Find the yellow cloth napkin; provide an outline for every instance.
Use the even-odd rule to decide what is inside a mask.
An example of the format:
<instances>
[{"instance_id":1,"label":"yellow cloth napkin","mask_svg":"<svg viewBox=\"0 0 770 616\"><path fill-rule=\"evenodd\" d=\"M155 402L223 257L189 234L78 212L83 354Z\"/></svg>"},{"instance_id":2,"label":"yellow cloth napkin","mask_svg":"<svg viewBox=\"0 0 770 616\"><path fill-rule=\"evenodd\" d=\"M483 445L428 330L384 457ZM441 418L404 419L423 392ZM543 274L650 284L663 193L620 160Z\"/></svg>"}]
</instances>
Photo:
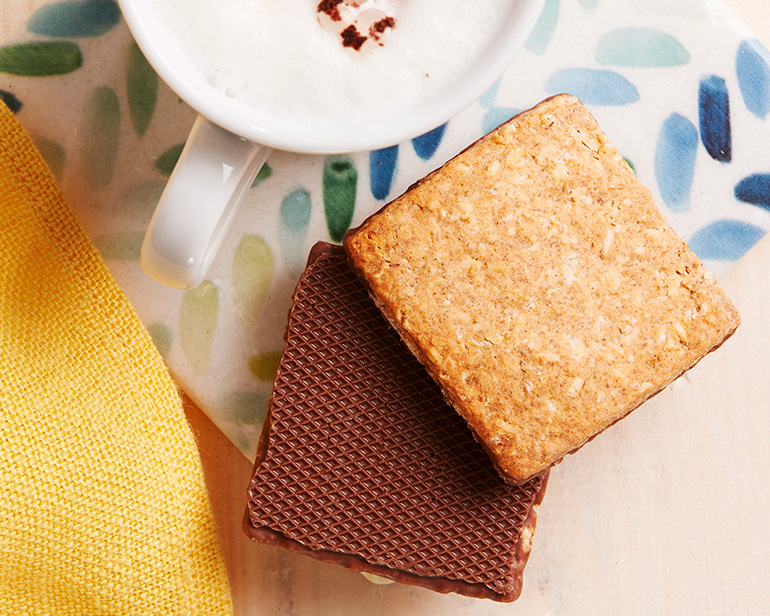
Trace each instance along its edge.
<instances>
[{"instance_id":1,"label":"yellow cloth napkin","mask_svg":"<svg viewBox=\"0 0 770 616\"><path fill-rule=\"evenodd\" d=\"M180 397L147 333L69 209L38 152L9 109L0 102L0 614L216 615L233 613L225 567L196 444L185 417Z\"/></svg>"}]
</instances>

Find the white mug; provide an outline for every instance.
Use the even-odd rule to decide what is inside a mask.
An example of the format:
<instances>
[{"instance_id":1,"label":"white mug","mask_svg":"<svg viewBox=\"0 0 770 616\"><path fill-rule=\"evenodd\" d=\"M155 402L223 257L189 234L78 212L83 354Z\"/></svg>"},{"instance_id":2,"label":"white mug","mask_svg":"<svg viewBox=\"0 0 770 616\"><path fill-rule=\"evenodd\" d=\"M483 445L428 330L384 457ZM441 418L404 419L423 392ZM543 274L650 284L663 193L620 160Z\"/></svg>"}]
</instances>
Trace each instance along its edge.
<instances>
[{"instance_id":1,"label":"white mug","mask_svg":"<svg viewBox=\"0 0 770 616\"><path fill-rule=\"evenodd\" d=\"M153 0L120 0L123 14L138 45L160 77L199 114L180 157L152 218L142 246L141 266L148 275L172 287L191 288L202 282L230 226L239 203L273 148L307 154L336 154L380 149L406 141L436 128L479 98L498 79L532 31L546 0L512 0L512 9L485 50L466 71L434 97L391 115L335 127L331 130L320 123L316 126L294 126L291 121L243 104L212 86L192 64L179 44L153 16Z\"/></svg>"}]
</instances>

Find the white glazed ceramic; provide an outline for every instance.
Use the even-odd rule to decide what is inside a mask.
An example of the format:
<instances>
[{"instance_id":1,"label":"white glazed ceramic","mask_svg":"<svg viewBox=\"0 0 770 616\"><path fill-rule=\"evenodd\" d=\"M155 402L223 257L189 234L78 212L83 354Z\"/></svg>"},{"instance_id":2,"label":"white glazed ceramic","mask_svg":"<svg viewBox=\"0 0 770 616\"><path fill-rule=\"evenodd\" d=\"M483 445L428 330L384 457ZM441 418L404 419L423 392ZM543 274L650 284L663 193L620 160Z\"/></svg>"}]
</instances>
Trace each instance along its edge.
<instances>
[{"instance_id":1,"label":"white glazed ceramic","mask_svg":"<svg viewBox=\"0 0 770 616\"><path fill-rule=\"evenodd\" d=\"M436 128L480 97L502 74L519 48L525 43L542 10L545 0L516 0L510 15L500 29L498 36L474 65L440 95L401 113L378 121L353 121L343 129L299 128L288 121L240 104L215 89L186 61L183 52L153 18L150 0L120 0L123 14L140 48L158 73L176 93L200 114L149 226L142 249L141 262L146 274L177 289L195 287L202 281L229 227L243 192L249 187L273 148L304 153L328 154L373 150L397 144Z\"/></svg>"},{"instance_id":2,"label":"white glazed ceramic","mask_svg":"<svg viewBox=\"0 0 770 616\"><path fill-rule=\"evenodd\" d=\"M548 0L533 33L494 86L438 130L383 150L330 156L274 151L255 186L249 189L203 285L181 292L147 277L138 263L142 240L178 152L197 115L148 68L112 2L81 3L49 0L0 49L0 58L22 58L35 75L0 74L0 90L41 149L74 211L148 328L178 384L243 453L253 461L281 349L293 291L315 242L334 241L504 120L563 90L580 97L653 195L668 221L717 277L725 274L770 228L770 196L753 201L770 174L770 53L720 0L646 0ZM720 77L729 101L732 162L715 159L702 142L713 113L701 114L700 91L717 83ZM60 67L70 62L70 73L40 74L39 65ZM60 54L52 64L50 42L59 40ZM75 46L83 62L72 63Z\"/></svg>"}]
</instances>

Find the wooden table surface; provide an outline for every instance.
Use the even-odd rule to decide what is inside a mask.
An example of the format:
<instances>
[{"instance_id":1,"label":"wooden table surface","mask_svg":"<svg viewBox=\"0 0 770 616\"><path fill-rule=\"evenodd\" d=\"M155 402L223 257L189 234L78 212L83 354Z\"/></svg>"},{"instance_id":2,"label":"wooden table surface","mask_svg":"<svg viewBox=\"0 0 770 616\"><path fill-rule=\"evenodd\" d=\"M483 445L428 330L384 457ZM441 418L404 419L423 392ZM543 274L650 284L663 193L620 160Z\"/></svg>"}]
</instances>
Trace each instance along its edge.
<instances>
[{"instance_id":1,"label":"wooden table surface","mask_svg":"<svg viewBox=\"0 0 770 616\"><path fill-rule=\"evenodd\" d=\"M721 280L743 315L743 324L734 337L680 381L555 469L542 508L522 598L511 606L439 594L400 585L377 586L344 569L250 542L240 529L251 465L191 402L187 413L197 436L226 556L237 614L283 615L510 614L544 615L581 614L770 614L770 351L770 319L765 315L770 304L770 237L766 237ZM726 0L765 43L770 47L770 3L766 0ZM20 25L43 0L0 0L0 40Z\"/></svg>"}]
</instances>

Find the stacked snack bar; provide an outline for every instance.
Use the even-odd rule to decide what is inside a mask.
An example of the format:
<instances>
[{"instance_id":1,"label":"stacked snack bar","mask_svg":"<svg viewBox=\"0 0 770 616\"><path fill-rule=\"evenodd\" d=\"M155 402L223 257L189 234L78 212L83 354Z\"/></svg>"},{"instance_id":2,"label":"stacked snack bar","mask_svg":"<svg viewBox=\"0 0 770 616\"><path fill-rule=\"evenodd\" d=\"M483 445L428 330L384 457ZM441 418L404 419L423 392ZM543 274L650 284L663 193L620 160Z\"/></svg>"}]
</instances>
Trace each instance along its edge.
<instances>
[{"instance_id":1,"label":"stacked snack bar","mask_svg":"<svg viewBox=\"0 0 770 616\"><path fill-rule=\"evenodd\" d=\"M534 528L534 515L550 467L654 395L729 337L739 324L739 315L728 298L659 212L650 196L577 98L561 94L510 120L444 165L347 235L344 254L331 249L314 256L296 290L287 338L250 491L246 529L253 538L403 582L506 601L517 598Z\"/></svg>"},{"instance_id":2,"label":"stacked snack bar","mask_svg":"<svg viewBox=\"0 0 770 616\"><path fill-rule=\"evenodd\" d=\"M535 524L535 507L543 499L545 477L514 487L505 484L457 414L444 402L439 389L386 322L355 275L340 247L318 246L297 287L289 319L287 343L277 375L249 495L246 531L253 539L380 576L441 591L512 602L519 594Z\"/></svg>"}]
</instances>

